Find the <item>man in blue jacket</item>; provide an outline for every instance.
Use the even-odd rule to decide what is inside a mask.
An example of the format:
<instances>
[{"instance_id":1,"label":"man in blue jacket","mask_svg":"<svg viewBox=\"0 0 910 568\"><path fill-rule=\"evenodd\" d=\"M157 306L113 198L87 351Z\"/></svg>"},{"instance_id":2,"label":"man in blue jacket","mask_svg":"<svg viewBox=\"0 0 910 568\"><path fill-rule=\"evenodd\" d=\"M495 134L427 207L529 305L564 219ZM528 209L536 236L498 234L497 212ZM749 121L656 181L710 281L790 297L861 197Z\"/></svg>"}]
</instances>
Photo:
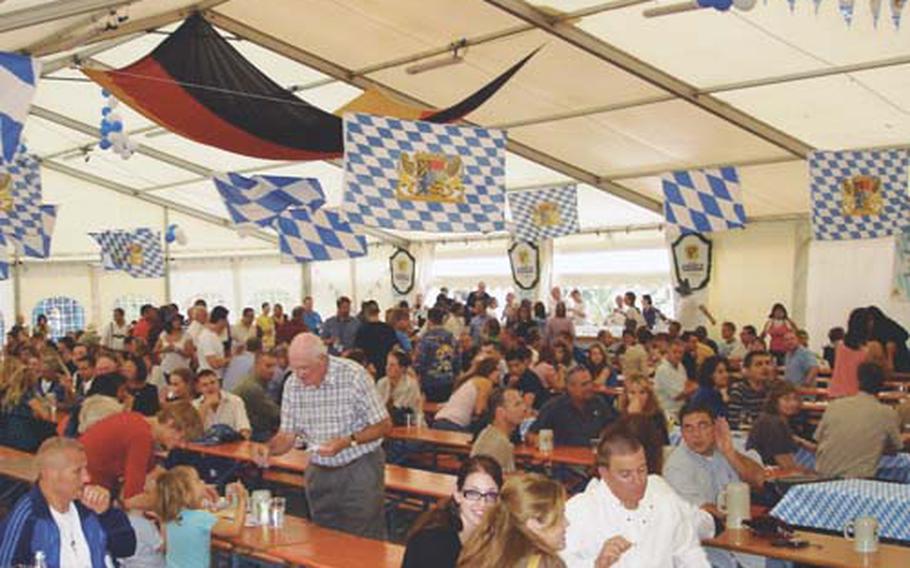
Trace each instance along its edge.
<instances>
[{"instance_id":1,"label":"man in blue jacket","mask_svg":"<svg viewBox=\"0 0 910 568\"><path fill-rule=\"evenodd\" d=\"M81 444L76 440L60 437L54 437L45 441L38 450L37 463L39 475L37 484L19 500L0 526L0 567L33 563L36 552L43 552L48 568L66 568L71 566L104 568L107 554L120 558L133 555L136 545L135 535L124 512L110 506L110 493L100 486L88 486L87 459Z\"/></svg>"}]
</instances>

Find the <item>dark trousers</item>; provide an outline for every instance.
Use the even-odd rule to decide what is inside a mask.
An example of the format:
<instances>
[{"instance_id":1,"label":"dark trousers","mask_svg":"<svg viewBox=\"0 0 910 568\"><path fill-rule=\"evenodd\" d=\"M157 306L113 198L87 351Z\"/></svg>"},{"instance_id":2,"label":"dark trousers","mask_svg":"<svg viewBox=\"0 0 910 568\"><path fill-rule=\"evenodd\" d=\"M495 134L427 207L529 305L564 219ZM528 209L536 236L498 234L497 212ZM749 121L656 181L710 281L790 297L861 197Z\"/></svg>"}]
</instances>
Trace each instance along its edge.
<instances>
[{"instance_id":1,"label":"dark trousers","mask_svg":"<svg viewBox=\"0 0 910 568\"><path fill-rule=\"evenodd\" d=\"M383 510L384 498L384 474L385 456L382 448L369 453L346 465L338 467L328 467L310 464L305 471L306 496L311 518L318 525L360 536L381 540L387 537L385 519Z\"/></svg>"}]
</instances>

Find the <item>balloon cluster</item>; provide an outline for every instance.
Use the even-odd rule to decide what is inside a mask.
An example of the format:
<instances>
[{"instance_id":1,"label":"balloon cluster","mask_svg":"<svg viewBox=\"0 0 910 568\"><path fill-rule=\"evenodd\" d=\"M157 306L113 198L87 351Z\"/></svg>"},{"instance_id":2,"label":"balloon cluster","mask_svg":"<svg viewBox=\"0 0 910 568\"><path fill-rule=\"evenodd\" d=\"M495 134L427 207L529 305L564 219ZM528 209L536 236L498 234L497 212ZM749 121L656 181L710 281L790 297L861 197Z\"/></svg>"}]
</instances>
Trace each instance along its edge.
<instances>
[{"instance_id":1,"label":"balloon cluster","mask_svg":"<svg viewBox=\"0 0 910 568\"><path fill-rule=\"evenodd\" d=\"M101 112L102 118L100 125L101 139L98 146L102 150L111 149L123 159L129 159L138 148L138 144L130 139L124 129L124 124L121 115L115 111L120 102L108 91L103 88L102 95L106 100Z\"/></svg>"},{"instance_id":2,"label":"balloon cluster","mask_svg":"<svg viewBox=\"0 0 910 568\"><path fill-rule=\"evenodd\" d=\"M171 224L166 228L165 237L166 242L170 244L176 242L180 245L186 245L188 241L187 237L182 228L175 224Z\"/></svg>"}]
</instances>

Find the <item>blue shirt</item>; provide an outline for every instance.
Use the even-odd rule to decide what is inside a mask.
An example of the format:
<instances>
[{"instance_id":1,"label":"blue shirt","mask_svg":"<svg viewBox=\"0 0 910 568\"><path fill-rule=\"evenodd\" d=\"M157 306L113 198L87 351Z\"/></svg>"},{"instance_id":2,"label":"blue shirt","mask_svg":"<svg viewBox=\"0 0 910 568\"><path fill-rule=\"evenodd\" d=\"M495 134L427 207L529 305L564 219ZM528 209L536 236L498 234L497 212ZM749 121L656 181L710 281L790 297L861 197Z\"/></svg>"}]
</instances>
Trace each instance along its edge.
<instances>
[{"instance_id":1,"label":"blue shirt","mask_svg":"<svg viewBox=\"0 0 910 568\"><path fill-rule=\"evenodd\" d=\"M689 449L683 441L671 453L663 469L663 477L683 499L696 506L700 506L705 503L715 503L720 492L728 483L740 481L739 477L733 467L721 453L715 450L711 456L703 456Z\"/></svg>"},{"instance_id":2,"label":"blue shirt","mask_svg":"<svg viewBox=\"0 0 910 568\"><path fill-rule=\"evenodd\" d=\"M712 410L713 414L717 417L726 417L727 413L726 405L723 400L721 393L716 388L708 388L703 386L699 386L690 399L690 404L704 406Z\"/></svg>"},{"instance_id":3,"label":"blue shirt","mask_svg":"<svg viewBox=\"0 0 910 568\"><path fill-rule=\"evenodd\" d=\"M309 330L313 333L318 335L320 329L322 325L322 319L320 314L314 310L307 312L305 311L303 315L303 320Z\"/></svg>"},{"instance_id":4,"label":"blue shirt","mask_svg":"<svg viewBox=\"0 0 910 568\"><path fill-rule=\"evenodd\" d=\"M255 354L248 352L244 352L233 357L225 369L222 379L222 388L227 391L232 391L248 376L252 373L255 362Z\"/></svg>"},{"instance_id":5,"label":"blue shirt","mask_svg":"<svg viewBox=\"0 0 910 568\"><path fill-rule=\"evenodd\" d=\"M804 385L806 377L811 369L818 366L817 358L805 347L800 346L794 351L786 353L784 364L785 368L784 375L785 380L795 385L800 386Z\"/></svg>"},{"instance_id":6,"label":"blue shirt","mask_svg":"<svg viewBox=\"0 0 910 568\"><path fill-rule=\"evenodd\" d=\"M178 520L166 523L166 559L168 568L195 568L210 565L211 533L217 519L213 514L203 510L183 509Z\"/></svg>"}]
</instances>

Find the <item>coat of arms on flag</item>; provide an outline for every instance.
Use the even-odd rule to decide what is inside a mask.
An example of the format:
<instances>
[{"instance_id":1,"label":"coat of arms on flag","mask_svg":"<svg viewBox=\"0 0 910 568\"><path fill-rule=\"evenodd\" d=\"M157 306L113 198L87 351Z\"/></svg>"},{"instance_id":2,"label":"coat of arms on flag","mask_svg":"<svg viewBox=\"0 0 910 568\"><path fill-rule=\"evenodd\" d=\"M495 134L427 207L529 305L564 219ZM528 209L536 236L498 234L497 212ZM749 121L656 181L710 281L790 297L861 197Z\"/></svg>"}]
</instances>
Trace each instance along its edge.
<instances>
[{"instance_id":1,"label":"coat of arms on flag","mask_svg":"<svg viewBox=\"0 0 910 568\"><path fill-rule=\"evenodd\" d=\"M671 172L661 177L664 196L664 214L668 223L678 226L683 233L695 232L699 233L725 230L745 227L746 215L742 201L741 189L737 169L732 167Z\"/></svg>"},{"instance_id":2,"label":"coat of arms on flag","mask_svg":"<svg viewBox=\"0 0 910 568\"><path fill-rule=\"evenodd\" d=\"M20 146L22 132L35 92L37 81L40 75L41 63L36 59L23 55L5 52L0 52L0 158L8 162L12 161Z\"/></svg>"},{"instance_id":3,"label":"coat of arms on flag","mask_svg":"<svg viewBox=\"0 0 910 568\"><path fill-rule=\"evenodd\" d=\"M97 233L88 233L101 247L101 256L102 266L107 270L121 270L136 278L155 278L164 276L164 264L165 260L160 241L160 233L153 231L149 228L138 228L134 230L110 230Z\"/></svg>"},{"instance_id":4,"label":"coat of arms on flag","mask_svg":"<svg viewBox=\"0 0 910 568\"><path fill-rule=\"evenodd\" d=\"M910 202L907 195L908 167L910 163L910 151L896 150L870 150L837 152L823 151L811 153L809 160L809 171L812 201L812 222L814 238L821 240L832 240L876 238L894 235L910 224Z\"/></svg>"},{"instance_id":5,"label":"coat of arms on flag","mask_svg":"<svg viewBox=\"0 0 910 568\"><path fill-rule=\"evenodd\" d=\"M0 235L6 237L26 256L41 258L47 258L50 253L50 246L57 213L57 206L42 204L42 195L39 160L33 156L18 152L11 161L0 159Z\"/></svg>"},{"instance_id":6,"label":"coat of arms on flag","mask_svg":"<svg viewBox=\"0 0 910 568\"><path fill-rule=\"evenodd\" d=\"M344 196L342 208L353 225L412 231L445 232L488 232L504 230L505 134L501 131L468 126L413 121L355 113L344 115Z\"/></svg>"},{"instance_id":7,"label":"coat of arms on flag","mask_svg":"<svg viewBox=\"0 0 910 568\"><path fill-rule=\"evenodd\" d=\"M559 186L512 192L507 194L512 216L513 232L517 239L530 242L577 233L579 229L577 206L577 189L575 183Z\"/></svg>"}]
</instances>

